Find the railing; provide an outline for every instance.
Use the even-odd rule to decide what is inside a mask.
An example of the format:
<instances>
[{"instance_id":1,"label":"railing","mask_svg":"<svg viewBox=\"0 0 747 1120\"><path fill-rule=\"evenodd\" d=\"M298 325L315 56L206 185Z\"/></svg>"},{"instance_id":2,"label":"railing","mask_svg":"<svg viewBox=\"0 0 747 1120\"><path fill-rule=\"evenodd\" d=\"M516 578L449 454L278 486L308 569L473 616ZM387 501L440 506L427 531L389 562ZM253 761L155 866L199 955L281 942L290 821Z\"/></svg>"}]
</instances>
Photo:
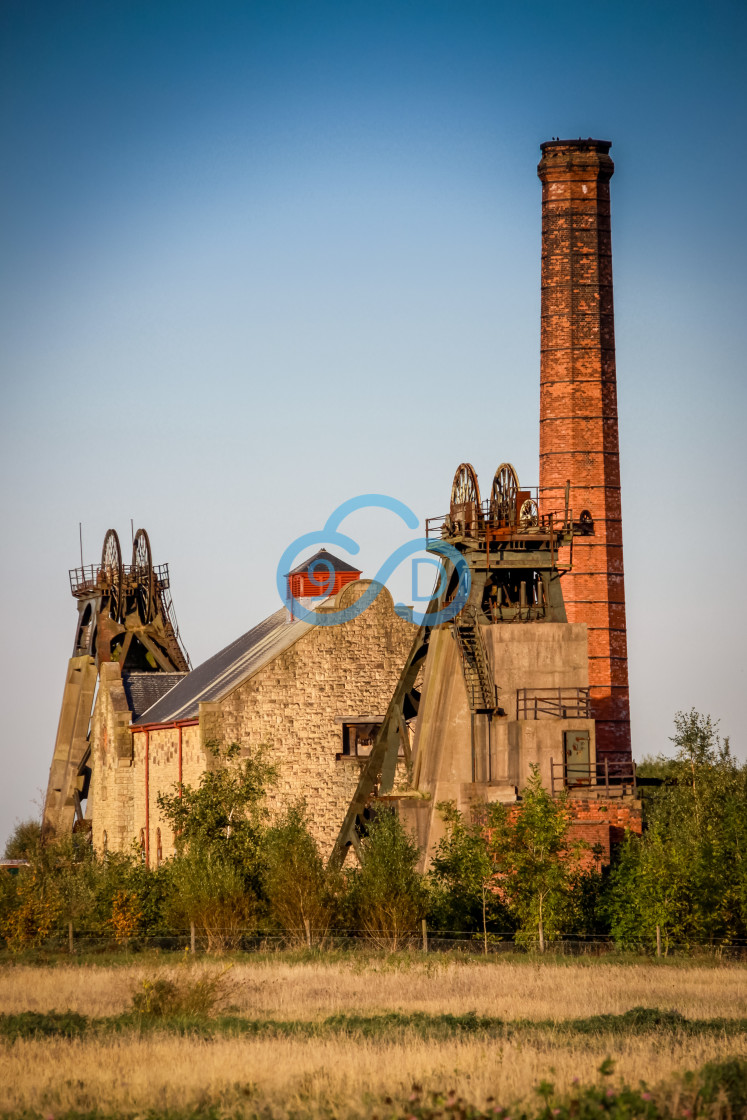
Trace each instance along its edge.
<instances>
[{"instance_id":1,"label":"railing","mask_svg":"<svg viewBox=\"0 0 747 1120\"><path fill-rule=\"evenodd\" d=\"M517 689L516 719L559 718L590 718L590 709L589 688L527 688Z\"/></svg>"},{"instance_id":2,"label":"railing","mask_svg":"<svg viewBox=\"0 0 747 1120\"><path fill-rule=\"evenodd\" d=\"M114 569L105 565L98 564L85 566L69 570L71 592L74 597L81 597L110 589L113 583L112 576ZM152 569L156 591L167 590L170 585L168 563L154 565ZM142 573L146 570L130 565L122 565L122 575L125 588L137 585L142 579Z\"/></svg>"},{"instance_id":3,"label":"railing","mask_svg":"<svg viewBox=\"0 0 747 1120\"><path fill-rule=\"evenodd\" d=\"M605 758L595 763L576 763L556 762L551 759L551 792L553 796L564 790L588 788L598 790L604 789L606 794L619 796L629 790L635 797L636 791L636 767L632 760L618 761Z\"/></svg>"},{"instance_id":4,"label":"railing","mask_svg":"<svg viewBox=\"0 0 747 1120\"><path fill-rule=\"evenodd\" d=\"M474 538L517 536L529 538L536 536L547 536L574 531L575 526L571 509L545 510L533 521L521 519L519 510L515 507L511 509L508 516L491 516L490 501L485 501L478 507L473 502L459 508L461 516L457 514L456 525L452 523L451 514L446 514L426 520L426 535L428 539L449 536L456 532ZM537 487L522 489L522 494L528 494L537 504Z\"/></svg>"},{"instance_id":5,"label":"railing","mask_svg":"<svg viewBox=\"0 0 747 1120\"><path fill-rule=\"evenodd\" d=\"M465 683L468 689L470 710L475 711L494 711L497 707L497 692L487 650L475 611L470 607L465 607L453 622L454 633L463 668Z\"/></svg>"},{"instance_id":6,"label":"railing","mask_svg":"<svg viewBox=\"0 0 747 1120\"><path fill-rule=\"evenodd\" d=\"M179 649L189 669L193 668L191 660L183 644L180 633L172 598L169 591L168 572L167 565L162 565L166 570L166 580L164 585L159 581L157 587L166 630L176 642Z\"/></svg>"}]
</instances>

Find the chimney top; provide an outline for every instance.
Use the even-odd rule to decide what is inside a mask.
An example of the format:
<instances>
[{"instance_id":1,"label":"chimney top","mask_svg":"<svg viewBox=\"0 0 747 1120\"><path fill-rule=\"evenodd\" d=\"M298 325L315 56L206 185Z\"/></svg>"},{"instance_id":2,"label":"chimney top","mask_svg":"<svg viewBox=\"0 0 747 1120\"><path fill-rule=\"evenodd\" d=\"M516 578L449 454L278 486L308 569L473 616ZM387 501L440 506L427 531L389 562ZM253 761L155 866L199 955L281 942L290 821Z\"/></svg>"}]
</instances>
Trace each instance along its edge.
<instances>
[{"instance_id":1,"label":"chimney top","mask_svg":"<svg viewBox=\"0 0 747 1120\"><path fill-rule=\"evenodd\" d=\"M587 150L592 149L600 152L604 154L608 153L612 143L611 141L595 139L590 138L584 139L580 138L563 140L558 138L554 138L550 141L542 143L540 147L543 152L547 149L554 148L573 148L579 150Z\"/></svg>"}]
</instances>

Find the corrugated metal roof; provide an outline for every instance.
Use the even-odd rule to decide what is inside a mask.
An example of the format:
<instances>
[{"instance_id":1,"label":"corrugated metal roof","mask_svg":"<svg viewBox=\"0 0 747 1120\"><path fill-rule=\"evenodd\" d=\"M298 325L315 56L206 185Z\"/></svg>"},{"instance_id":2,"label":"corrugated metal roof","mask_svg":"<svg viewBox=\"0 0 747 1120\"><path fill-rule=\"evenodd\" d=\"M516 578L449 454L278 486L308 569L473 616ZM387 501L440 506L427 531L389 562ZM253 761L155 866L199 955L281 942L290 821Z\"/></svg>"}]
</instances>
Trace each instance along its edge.
<instances>
[{"instance_id":1,"label":"corrugated metal roof","mask_svg":"<svg viewBox=\"0 0 747 1120\"><path fill-rule=\"evenodd\" d=\"M139 726L197 718L200 703L220 699L291 646L312 627L312 623L296 620L291 622L286 608L282 608L186 675L169 692L133 721L133 726Z\"/></svg>"},{"instance_id":2,"label":"corrugated metal roof","mask_svg":"<svg viewBox=\"0 0 747 1120\"><path fill-rule=\"evenodd\" d=\"M333 571L338 572L352 572L360 574L360 570L330 553L323 548L288 573L288 575L294 575L308 572L309 569L316 561L321 560L326 564L330 565Z\"/></svg>"},{"instance_id":3,"label":"corrugated metal roof","mask_svg":"<svg viewBox=\"0 0 747 1120\"><path fill-rule=\"evenodd\" d=\"M189 674L183 672L173 673L151 672L131 672L122 674L122 681L130 710L134 720L162 698L178 683Z\"/></svg>"}]
</instances>

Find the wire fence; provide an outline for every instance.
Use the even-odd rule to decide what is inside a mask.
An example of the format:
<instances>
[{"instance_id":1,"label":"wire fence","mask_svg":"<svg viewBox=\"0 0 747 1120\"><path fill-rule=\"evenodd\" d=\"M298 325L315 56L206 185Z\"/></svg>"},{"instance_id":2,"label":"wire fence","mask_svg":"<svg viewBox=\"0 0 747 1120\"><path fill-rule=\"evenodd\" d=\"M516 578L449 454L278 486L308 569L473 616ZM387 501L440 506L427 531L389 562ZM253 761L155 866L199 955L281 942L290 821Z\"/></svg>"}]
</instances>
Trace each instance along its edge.
<instances>
[{"instance_id":1,"label":"wire fence","mask_svg":"<svg viewBox=\"0 0 747 1120\"><path fill-rule=\"evenodd\" d=\"M188 952L197 954L224 951L243 953L282 953L301 950L316 952L369 952L374 951L493 956L539 953L537 939L515 939L514 931L490 931L410 930L315 929L311 927L266 931L250 928L226 927L167 929L151 933L137 932L126 938L106 930L68 928L52 932L43 939L14 948L25 952L130 955L154 950L176 954ZM565 935L545 942L545 956L598 957L623 952L649 956L706 957L728 961L747 961L747 940L735 939L725 943L708 942L668 943L658 954L655 938L622 945L605 936Z\"/></svg>"}]
</instances>

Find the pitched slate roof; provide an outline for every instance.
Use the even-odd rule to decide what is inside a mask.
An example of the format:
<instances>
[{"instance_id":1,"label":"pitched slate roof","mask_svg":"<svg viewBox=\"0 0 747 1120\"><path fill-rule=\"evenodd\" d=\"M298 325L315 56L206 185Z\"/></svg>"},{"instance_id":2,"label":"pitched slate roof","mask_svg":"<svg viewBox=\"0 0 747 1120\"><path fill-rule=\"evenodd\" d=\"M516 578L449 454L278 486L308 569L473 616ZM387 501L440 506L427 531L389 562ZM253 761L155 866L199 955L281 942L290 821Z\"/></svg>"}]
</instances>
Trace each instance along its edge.
<instances>
[{"instance_id":1,"label":"pitched slate roof","mask_svg":"<svg viewBox=\"0 0 747 1120\"><path fill-rule=\"evenodd\" d=\"M134 721L144 712L158 701L188 674L183 672L170 673L154 672L131 672L122 674L122 681L130 710Z\"/></svg>"},{"instance_id":2,"label":"pitched slate roof","mask_svg":"<svg viewBox=\"0 0 747 1120\"><path fill-rule=\"evenodd\" d=\"M133 721L134 727L160 723L169 723L198 717L199 703L220 699L287 649L312 628L312 623L296 620L291 622L286 608L282 608L186 675L165 695Z\"/></svg>"},{"instance_id":3,"label":"pitched slate roof","mask_svg":"<svg viewBox=\"0 0 747 1120\"><path fill-rule=\"evenodd\" d=\"M317 561L322 560L325 564L329 564L334 572L352 572L360 574L361 570L351 565L330 553L326 549L322 548L317 552L288 573L288 575L294 575L308 572L311 566Z\"/></svg>"}]
</instances>

